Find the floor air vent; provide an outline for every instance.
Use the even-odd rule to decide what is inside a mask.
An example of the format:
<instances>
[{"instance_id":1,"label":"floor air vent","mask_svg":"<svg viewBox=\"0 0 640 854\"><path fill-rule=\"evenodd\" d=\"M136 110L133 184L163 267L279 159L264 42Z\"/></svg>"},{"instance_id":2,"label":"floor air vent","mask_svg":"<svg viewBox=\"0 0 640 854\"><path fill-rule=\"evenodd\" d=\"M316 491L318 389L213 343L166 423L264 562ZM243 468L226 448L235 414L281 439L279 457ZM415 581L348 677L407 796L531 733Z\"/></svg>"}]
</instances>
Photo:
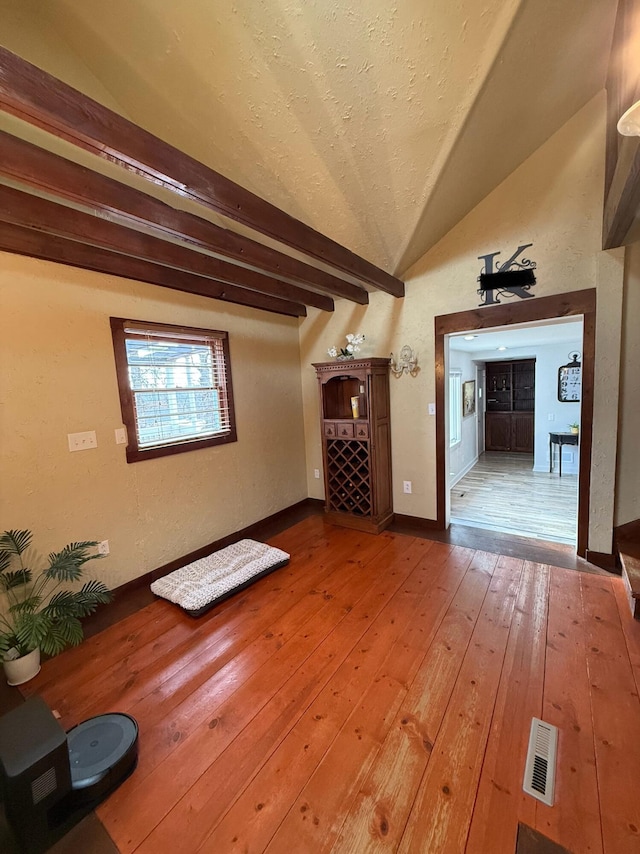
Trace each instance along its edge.
<instances>
[{"instance_id":1,"label":"floor air vent","mask_svg":"<svg viewBox=\"0 0 640 854\"><path fill-rule=\"evenodd\" d=\"M536 718L532 719L523 786L524 791L549 806L553 806L558 729L554 726Z\"/></svg>"}]
</instances>

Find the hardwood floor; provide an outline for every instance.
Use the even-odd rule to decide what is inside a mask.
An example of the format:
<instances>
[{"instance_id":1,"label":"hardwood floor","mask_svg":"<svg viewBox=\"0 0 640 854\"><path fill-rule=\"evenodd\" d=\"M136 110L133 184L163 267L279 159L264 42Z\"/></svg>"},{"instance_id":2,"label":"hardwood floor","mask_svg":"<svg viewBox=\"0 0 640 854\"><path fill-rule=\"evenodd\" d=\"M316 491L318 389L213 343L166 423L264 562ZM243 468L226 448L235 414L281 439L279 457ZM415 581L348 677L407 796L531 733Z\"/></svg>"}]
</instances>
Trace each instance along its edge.
<instances>
[{"instance_id":1,"label":"hardwood floor","mask_svg":"<svg viewBox=\"0 0 640 854\"><path fill-rule=\"evenodd\" d=\"M578 475L565 474L560 478L557 472L533 472L533 456L519 453L486 452L480 456L477 464L451 489L451 520L468 525L476 525L487 530L499 531L575 545L577 526L577 501Z\"/></svg>"},{"instance_id":2,"label":"hardwood floor","mask_svg":"<svg viewBox=\"0 0 640 854\"><path fill-rule=\"evenodd\" d=\"M640 624L631 618L620 578L592 575L390 532L376 536L331 526L316 514L269 540L292 554L291 563L195 621L167 602L156 601L46 664L24 693L40 693L68 727L93 714L120 710L134 715L140 725L140 758L137 770L97 811L120 852L268 852L272 854L389 852L514 854L519 820L575 853L623 854L640 851ZM548 808L521 792L524 760L532 715L560 727L556 804Z\"/></svg>"}]
</instances>

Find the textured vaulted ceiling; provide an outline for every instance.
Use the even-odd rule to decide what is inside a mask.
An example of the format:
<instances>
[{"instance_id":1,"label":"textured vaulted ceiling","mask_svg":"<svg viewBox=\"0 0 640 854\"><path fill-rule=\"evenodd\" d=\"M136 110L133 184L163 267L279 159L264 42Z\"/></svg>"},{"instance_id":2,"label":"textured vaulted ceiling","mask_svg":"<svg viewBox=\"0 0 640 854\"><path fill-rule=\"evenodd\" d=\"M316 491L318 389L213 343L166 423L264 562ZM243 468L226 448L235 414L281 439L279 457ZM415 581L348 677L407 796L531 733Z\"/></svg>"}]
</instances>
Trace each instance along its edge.
<instances>
[{"instance_id":1,"label":"textured vaulted ceiling","mask_svg":"<svg viewBox=\"0 0 640 854\"><path fill-rule=\"evenodd\" d=\"M604 86L617 0L383 0L108 0L0 0L0 43L114 109L131 120L388 271L401 274Z\"/></svg>"}]
</instances>

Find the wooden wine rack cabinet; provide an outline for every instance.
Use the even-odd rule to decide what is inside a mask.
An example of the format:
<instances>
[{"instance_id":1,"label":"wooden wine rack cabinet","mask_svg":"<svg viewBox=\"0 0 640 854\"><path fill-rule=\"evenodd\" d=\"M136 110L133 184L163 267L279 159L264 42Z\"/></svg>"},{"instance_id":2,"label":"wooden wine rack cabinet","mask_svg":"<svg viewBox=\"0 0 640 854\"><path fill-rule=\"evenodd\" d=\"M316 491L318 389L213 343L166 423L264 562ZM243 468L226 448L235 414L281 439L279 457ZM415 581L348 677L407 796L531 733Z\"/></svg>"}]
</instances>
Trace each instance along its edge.
<instances>
[{"instance_id":1,"label":"wooden wine rack cabinet","mask_svg":"<svg viewBox=\"0 0 640 854\"><path fill-rule=\"evenodd\" d=\"M319 385L325 490L325 511L334 523L379 534L393 520L392 497L389 380L389 359L373 358L314 364ZM357 417L353 417L352 398L357 398Z\"/></svg>"}]
</instances>

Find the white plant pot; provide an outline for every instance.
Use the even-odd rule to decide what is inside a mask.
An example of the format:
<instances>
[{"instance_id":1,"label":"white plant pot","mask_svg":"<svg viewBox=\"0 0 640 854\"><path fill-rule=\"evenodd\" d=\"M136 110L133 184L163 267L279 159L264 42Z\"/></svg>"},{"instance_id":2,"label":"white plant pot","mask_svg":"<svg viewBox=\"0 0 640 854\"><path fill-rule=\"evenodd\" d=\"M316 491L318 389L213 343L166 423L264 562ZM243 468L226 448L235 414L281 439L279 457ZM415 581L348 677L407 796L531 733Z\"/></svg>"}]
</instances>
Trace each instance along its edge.
<instances>
[{"instance_id":1,"label":"white plant pot","mask_svg":"<svg viewBox=\"0 0 640 854\"><path fill-rule=\"evenodd\" d=\"M41 668L40 663L40 648L36 649L21 657L11 660L3 659L3 664L7 681L10 686L17 686L27 682L38 674Z\"/></svg>"}]
</instances>

